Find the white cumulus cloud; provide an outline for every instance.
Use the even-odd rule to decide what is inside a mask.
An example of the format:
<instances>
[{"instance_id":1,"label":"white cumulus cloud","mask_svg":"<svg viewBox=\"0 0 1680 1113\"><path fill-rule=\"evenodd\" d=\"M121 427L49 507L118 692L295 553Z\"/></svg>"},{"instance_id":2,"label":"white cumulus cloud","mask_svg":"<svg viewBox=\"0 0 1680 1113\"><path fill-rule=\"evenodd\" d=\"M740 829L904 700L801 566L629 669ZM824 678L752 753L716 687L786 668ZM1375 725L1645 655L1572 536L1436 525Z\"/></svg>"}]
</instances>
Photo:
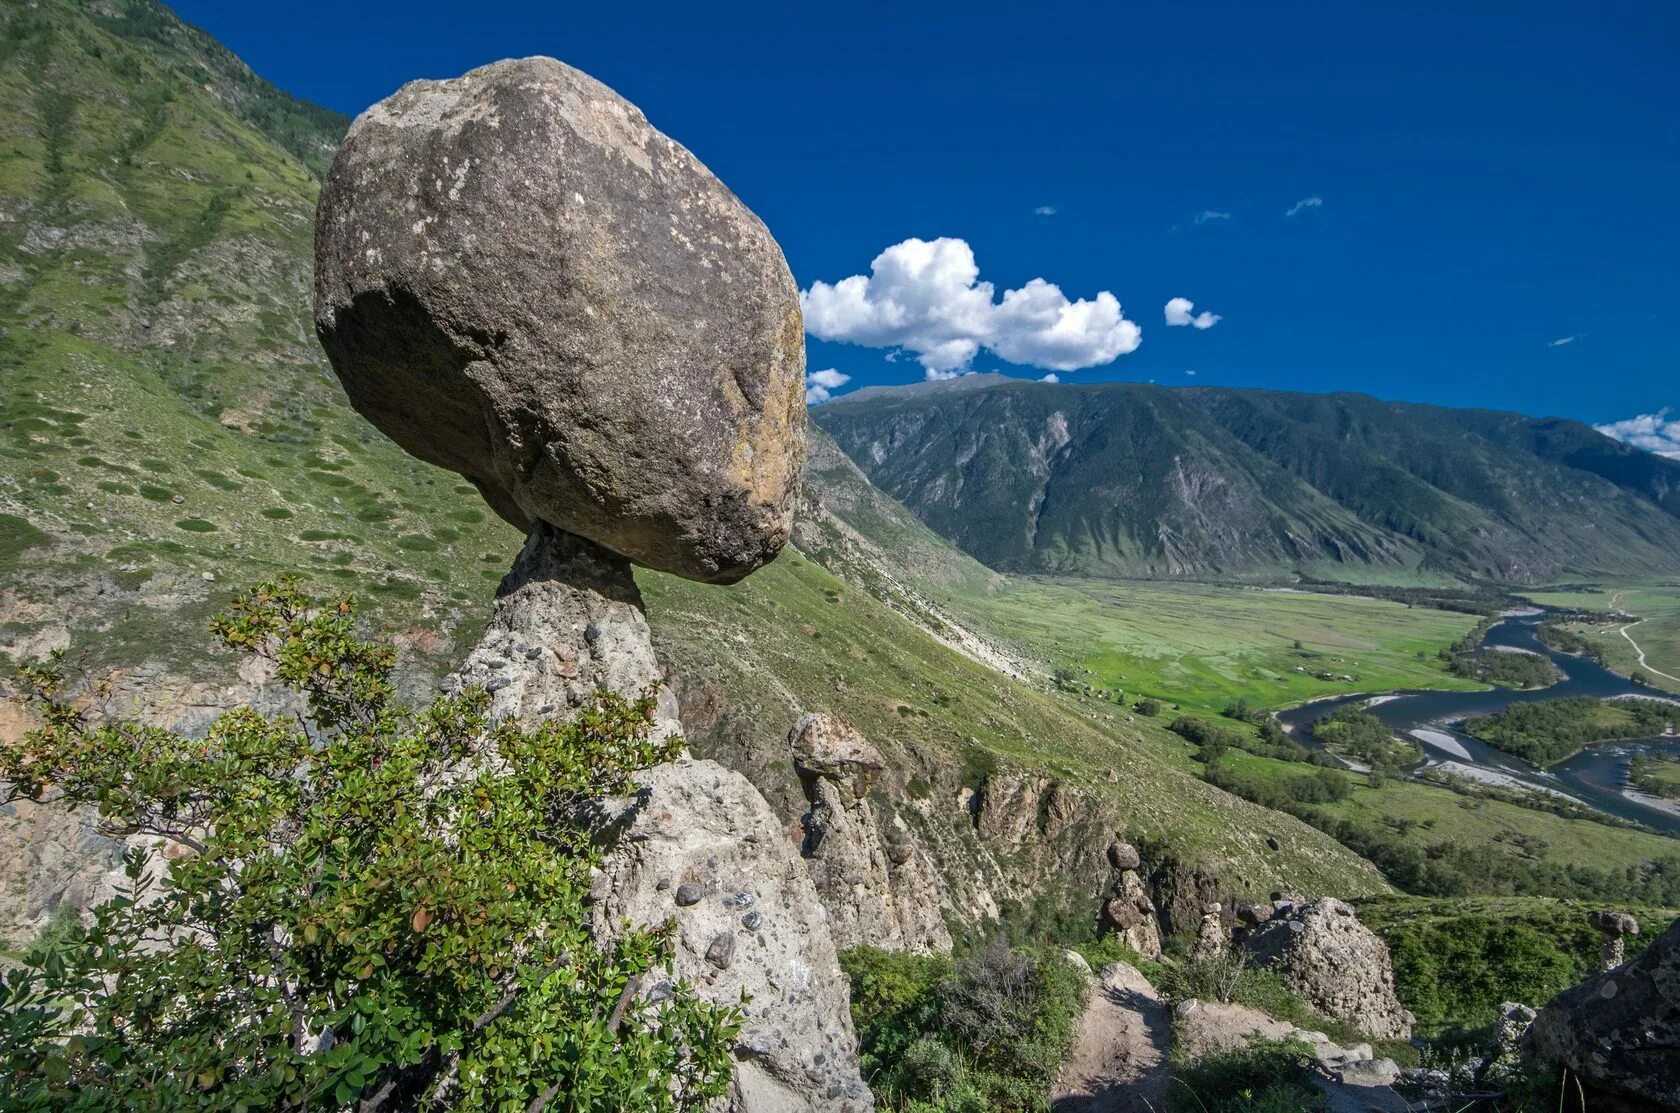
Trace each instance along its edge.
<instances>
[{"instance_id":1,"label":"white cumulus cloud","mask_svg":"<svg viewBox=\"0 0 1680 1113\"><path fill-rule=\"evenodd\" d=\"M800 295L807 331L818 339L882 348L901 348L915 354L930 380L963 373L983 347L1012 362L1055 371L1071 371L1107 363L1139 347L1142 329L1123 315L1120 303L1109 291L1071 302L1056 285L1038 277L996 298L993 283L981 281L972 249L963 239L945 237L930 241L912 238L887 248L872 261L870 275L854 275L833 284L818 281Z\"/></svg>"},{"instance_id":2,"label":"white cumulus cloud","mask_svg":"<svg viewBox=\"0 0 1680 1113\"><path fill-rule=\"evenodd\" d=\"M1057 205L1042 205L1034 208L1033 213L1038 216L1045 217L1055 216L1059 211Z\"/></svg>"},{"instance_id":3,"label":"white cumulus cloud","mask_svg":"<svg viewBox=\"0 0 1680 1113\"><path fill-rule=\"evenodd\" d=\"M806 399L808 406L829 401L833 396L832 392L850 381L851 376L834 369L825 369L814 371L808 371L806 375Z\"/></svg>"},{"instance_id":4,"label":"white cumulus cloud","mask_svg":"<svg viewBox=\"0 0 1680 1113\"><path fill-rule=\"evenodd\" d=\"M1041 377L1040 381L1053 384L1061 382L1059 377L1055 372L1050 372Z\"/></svg>"},{"instance_id":5,"label":"white cumulus cloud","mask_svg":"<svg viewBox=\"0 0 1680 1113\"><path fill-rule=\"evenodd\" d=\"M1309 196L1298 201L1286 211L1286 217L1293 217L1308 209L1321 207L1324 203L1322 198L1317 196Z\"/></svg>"},{"instance_id":6,"label":"white cumulus cloud","mask_svg":"<svg viewBox=\"0 0 1680 1113\"><path fill-rule=\"evenodd\" d=\"M1616 422L1594 426L1598 431L1618 440L1661 456L1680 460L1680 420L1668 420L1668 409L1652 414L1643 414Z\"/></svg>"},{"instance_id":7,"label":"white cumulus cloud","mask_svg":"<svg viewBox=\"0 0 1680 1113\"><path fill-rule=\"evenodd\" d=\"M1164 308L1165 323L1169 326L1192 326L1201 330L1211 328L1222 319L1220 315L1205 311L1193 314L1194 304L1191 300L1181 297L1174 297L1167 302Z\"/></svg>"},{"instance_id":8,"label":"white cumulus cloud","mask_svg":"<svg viewBox=\"0 0 1680 1113\"><path fill-rule=\"evenodd\" d=\"M1546 347L1553 348L1561 347L1572 343L1580 338L1578 334L1558 338L1548 342Z\"/></svg>"}]
</instances>

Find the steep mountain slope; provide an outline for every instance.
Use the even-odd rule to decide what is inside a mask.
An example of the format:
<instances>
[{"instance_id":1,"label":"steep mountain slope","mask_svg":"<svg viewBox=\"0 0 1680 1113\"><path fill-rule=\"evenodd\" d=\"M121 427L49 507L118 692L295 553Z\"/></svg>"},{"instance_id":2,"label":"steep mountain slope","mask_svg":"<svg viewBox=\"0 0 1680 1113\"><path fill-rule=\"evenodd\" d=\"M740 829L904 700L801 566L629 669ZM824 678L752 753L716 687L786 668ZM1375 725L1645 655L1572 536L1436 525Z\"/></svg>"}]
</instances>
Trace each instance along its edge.
<instances>
[{"instance_id":1,"label":"steep mountain slope","mask_svg":"<svg viewBox=\"0 0 1680 1113\"><path fill-rule=\"evenodd\" d=\"M478 621L517 541L462 481L408 458L350 411L315 341L308 308L316 177L347 121L288 98L263 82L217 44L149 0L41 0L0 8L0 367L0 536L0 620L10 641L32 652L69 645L156 679L193 674L215 579L235 582L292 571L373 594L384 619L435 665L448 659L462 618Z\"/></svg>"},{"instance_id":2,"label":"steep mountain slope","mask_svg":"<svg viewBox=\"0 0 1680 1113\"><path fill-rule=\"evenodd\" d=\"M1050 385L975 376L961 384L862 391L813 410L814 418L876 482L944 535L995 569L1151 576L1274 575L1290 570L1388 568L1533 583L1569 574L1671 572L1680 566L1680 465L1621 445L1577 422L1388 402L1351 394L1322 396L1211 388L1165 388L1139 384Z\"/></svg>"}]
</instances>

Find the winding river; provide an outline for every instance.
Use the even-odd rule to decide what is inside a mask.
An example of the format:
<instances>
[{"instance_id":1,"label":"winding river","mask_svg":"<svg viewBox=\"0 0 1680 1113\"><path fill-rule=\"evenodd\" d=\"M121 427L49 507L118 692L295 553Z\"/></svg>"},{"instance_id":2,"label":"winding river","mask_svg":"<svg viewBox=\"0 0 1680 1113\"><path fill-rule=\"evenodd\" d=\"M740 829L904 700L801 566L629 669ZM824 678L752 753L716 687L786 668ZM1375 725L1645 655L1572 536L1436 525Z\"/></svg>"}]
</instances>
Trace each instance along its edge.
<instances>
[{"instance_id":1,"label":"winding river","mask_svg":"<svg viewBox=\"0 0 1680 1113\"><path fill-rule=\"evenodd\" d=\"M1301 742L1316 747L1311 731L1311 722L1341 707L1376 699L1369 711L1400 735L1419 743L1427 757L1422 769L1452 763L1461 775L1559 793L1611 815L1639 822L1666 833L1680 835L1680 807L1630 798L1623 793L1628 762L1637 753L1680 753L1680 736L1597 744L1546 771L1480 742L1455 727L1468 717L1493 713L1515 704L1570 697L1652 696L1652 689L1639 687L1589 659L1561 653L1541 643L1536 634L1542 613L1512 613L1489 630L1482 645L1544 654L1564 673L1565 679L1547 688L1523 691L1502 688L1479 692L1398 691L1377 696L1364 694L1317 701L1276 713L1279 721Z\"/></svg>"}]
</instances>

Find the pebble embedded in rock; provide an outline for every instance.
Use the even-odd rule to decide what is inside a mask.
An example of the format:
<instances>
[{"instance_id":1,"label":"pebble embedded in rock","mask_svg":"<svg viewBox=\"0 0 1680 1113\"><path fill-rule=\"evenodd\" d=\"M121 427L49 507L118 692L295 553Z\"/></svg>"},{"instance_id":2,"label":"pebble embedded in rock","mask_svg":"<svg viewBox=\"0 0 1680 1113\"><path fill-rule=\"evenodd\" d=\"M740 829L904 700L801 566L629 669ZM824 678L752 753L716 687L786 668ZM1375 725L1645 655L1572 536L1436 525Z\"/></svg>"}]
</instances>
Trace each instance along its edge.
<instances>
[{"instance_id":1,"label":"pebble embedded in rock","mask_svg":"<svg viewBox=\"0 0 1680 1113\"><path fill-rule=\"evenodd\" d=\"M676 903L680 906L690 906L699 902L705 893L702 886L693 882L685 882L678 886L675 895Z\"/></svg>"},{"instance_id":2,"label":"pebble embedded in rock","mask_svg":"<svg viewBox=\"0 0 1680 1113\"><path fill-rule=\"evenodd\" d=\"M736 943L734 935L730 933L722 933L713 938L705 952L706 961L720 970L726 969L734 962Z\"/></svg>"}]
</instances>

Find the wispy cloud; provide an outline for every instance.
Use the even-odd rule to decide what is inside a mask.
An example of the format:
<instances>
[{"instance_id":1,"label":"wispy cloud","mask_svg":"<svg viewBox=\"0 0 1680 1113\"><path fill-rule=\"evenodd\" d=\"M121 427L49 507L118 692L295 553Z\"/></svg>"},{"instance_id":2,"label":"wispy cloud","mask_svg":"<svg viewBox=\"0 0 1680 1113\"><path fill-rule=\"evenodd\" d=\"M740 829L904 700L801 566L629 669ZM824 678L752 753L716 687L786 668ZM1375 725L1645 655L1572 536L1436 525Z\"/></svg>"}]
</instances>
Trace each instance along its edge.
<instances>
[{"instance_id":1,"label":"wispy cloud","mask_svg":"<svg viewBox=\"0 0 1680 1113\"><path fill-rule=\"evenodd\" d=\"M819 339L877 348L900 348L915 354L930 380L964 372L983 348L1008 361L1047 370L1065 372L1105 364L1136 349L1141 342L1141 327L1123 316L1120 303L1109 291L1070 301L1056 285L1038 277L997 297L993 283L981 281L971 246L959 238L926 241L912 238L887 248L872 261L870 274L849 276L833 284L817 281L800 295L807 331Z\"/></svg>"},{"instance_id":2,"label":"wispy cloud","mask_svg":"<svg viewBox=\"0 0 1680 1113\"><path fill-rule=\"evenodd\" d=\"M1174 297L1167 302L1164 308L1164 318L1167 326L1192 326L1200 330L1210 329L1222 319L1220 315L1205 311L1198 314L1193 312L1194 304L1191 300L1181 297Z\"/></svg>"},{"instance_id":3,"label":"wispy cloud","mask_svg":"<svg viewBox=\"0 0 1680 1113\"><path fill-rule=\"evenodd\" d=\"M1558 348L1572 343L1581 338L1581 334L1573 334L1549 341L1546 346L1550 348Z\"/></svg>"},{"instance_id":4,"label":"wispy cloud","mask_svg":"<svg viewBox=\"0 0 1680 1113\"><path fill-rule=\"evenodd\" d=\"M1306 210L1320 208L1324 203L1323 199L1316 195L1301 199L1289 208L1285 214L1286 218L1294 217Z\"/></svg>"},{"instance_id":5,"label":"wispy cloud","mask_svg":"<svg viewBox=\"0 0 1680 1113\"><path fill-rule=\"evenodd\" d=\"M1193 217L1193 224L1199 225L1217 221L1227 221L1231 219L1231 213L1211 210L1205 210Z\"/></svg>"},{"instance_id":6,"label":"wispy cloud","mask_svg":"<svg viewBox=\"0 0 1680 1113\"><path fill-rule=\"evenodd\" d=\"M1680 420L1667 420L1669 411L1665 408L1653 414L1643 414L1624 420L1595 426L1598 432L1663 457L1680 460Z\"/></svg>"},{"instance_id":7,"label":"wispy cloud","mask_svg":"<svg viewBox=\"0 0 1680 1113\"><path fill-rule=\"evenodd\" d=\"M1193 377L1197 376L1197 371L1192 369L1188 369L1184 372L1186 376Z\"/></svg>"},{"instance_id":8,"label":"wispy cloud","mask_svg":"<svg viewBox=\"0 0 1680 1113\"><path fill-rule=\"evenodd\" d=\"M808 371L806 375L806 400L808 405L815 405L829 401L833 396L833 391L844 386L852 377L835 369L824 369L815 371Z\"/></svg>"},{"instance_id":9,"label":"wispy cloud","mask_svg":"<svg viewBox=\"0 0 1680 1113\"><path fill-rule=\"evenodd\" d=\"M1049 217L1057 215L1059 208L1057 205L1042 205L1033 209L1033 214L1040 217Z\"/></svg>"}]
</instances>

